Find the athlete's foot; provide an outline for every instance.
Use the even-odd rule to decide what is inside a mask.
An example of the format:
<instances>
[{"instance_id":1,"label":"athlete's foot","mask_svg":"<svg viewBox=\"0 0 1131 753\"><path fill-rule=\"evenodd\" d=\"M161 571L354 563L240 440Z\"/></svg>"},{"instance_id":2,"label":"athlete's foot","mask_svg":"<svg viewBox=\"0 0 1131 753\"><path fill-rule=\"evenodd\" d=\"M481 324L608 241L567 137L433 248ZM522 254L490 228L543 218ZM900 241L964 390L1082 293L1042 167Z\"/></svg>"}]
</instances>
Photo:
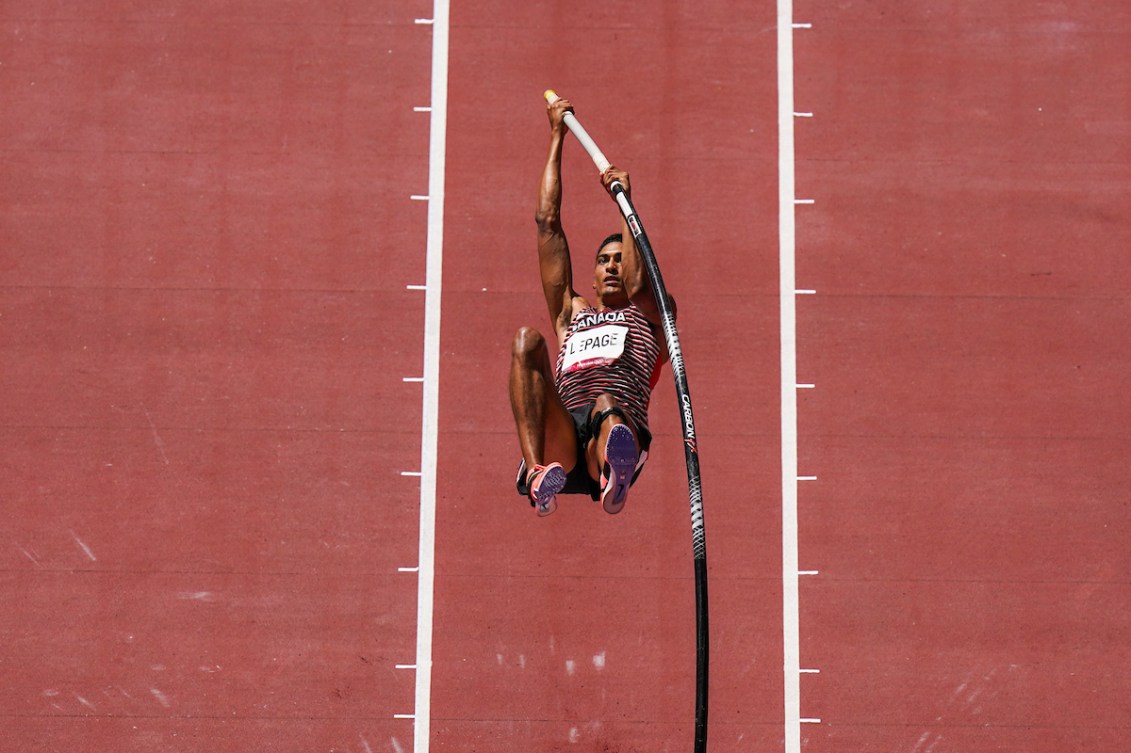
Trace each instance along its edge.
<instances>
[{"instance_id":1,"label":"athlete's foot","mask_svg":"<svg viewBox=\"0 0 1131 753\"><path fill-rule=\"evenodd\" d=\"M619 513L627 500L628 492L635 470L638 457L634 436L630 428L623 424L615 424L610 429L606 442L601 481L601 500L603 508L609 514Z\"/></svg>"},{"instance_id":2,"label":"athlete's foot","mask_svg":"<svg viewBox=\"0 0 1131 753\"><path fill-rule=\"evenodd\" d=\"M537 465L528 473L527 482L531 504L536 509L538 516L548 516L557 509L556 494L563 489L567 481L567 476L561 464L556 462L545 466Z\"/></svg>"}]
</instances>

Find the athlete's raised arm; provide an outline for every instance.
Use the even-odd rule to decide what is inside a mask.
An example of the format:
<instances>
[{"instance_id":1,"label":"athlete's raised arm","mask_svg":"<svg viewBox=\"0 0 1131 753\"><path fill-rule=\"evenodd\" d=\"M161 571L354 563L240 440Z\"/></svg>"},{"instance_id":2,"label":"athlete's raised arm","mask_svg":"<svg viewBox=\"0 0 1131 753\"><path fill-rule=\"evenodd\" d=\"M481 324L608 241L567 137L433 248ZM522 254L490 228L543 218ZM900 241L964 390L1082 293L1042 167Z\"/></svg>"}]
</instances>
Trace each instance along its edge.
<instances>
[{"instance_id":1,"label":"athlete's raised arm","mask_svg":"<svg viewBox=\"0 0 1131 753\"><path fill-rule=\"evenodd\" d=\"M563 120L564 114L574 109L567 99L558 99L547 107L551 130L548 154L538 189L538 202L535 217L538 230L538 250L541 279L550 317L560 342L568 328L573 312L574 300L578 295L573 287L569 247L561 222L561 161L562 149L567 130Z\"/></svg>"},{"instance_id":2,"label":"athlete's raised arm","mask_svg":"<svg viewBox=\"0 0 1131 753\"><path fill-rule=\"evenodd\" d=\"M662 326L662 319L658 305L654 296L652 287L630 229L622 213L622 276L625 282L626 291L631 302L638 307L647 319L654 325ZM611 165L601 175L602 184L615 200L611 187L614 182L619 182L631 199L631 190L629 174L625 171ZM675 307L674 298L669 294L668 298L674 312Z\"/></svg>"}]
</instances>

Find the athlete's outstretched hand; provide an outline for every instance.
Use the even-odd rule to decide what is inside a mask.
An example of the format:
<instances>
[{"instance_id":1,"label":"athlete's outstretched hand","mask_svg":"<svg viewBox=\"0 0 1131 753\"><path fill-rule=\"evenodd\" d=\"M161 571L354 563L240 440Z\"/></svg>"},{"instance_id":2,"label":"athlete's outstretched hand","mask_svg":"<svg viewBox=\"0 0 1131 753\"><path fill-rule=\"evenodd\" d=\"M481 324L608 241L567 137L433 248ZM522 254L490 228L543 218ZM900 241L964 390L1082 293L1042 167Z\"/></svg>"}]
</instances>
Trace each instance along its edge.
<instances>
[{"instance_id":1,"label":"athlete's outstretched hand","mask_svg":"<svg viewBox=\"0 0 1131 753\"><path fill-rule=\"evenodd\" d=\"M564 123L564 116L566 112L573 112L573 107L570 101L564 98L558 98L554 102L547 105L547 112L552 130L563 134L567 129Z\"/></svg>"}]
</instances>

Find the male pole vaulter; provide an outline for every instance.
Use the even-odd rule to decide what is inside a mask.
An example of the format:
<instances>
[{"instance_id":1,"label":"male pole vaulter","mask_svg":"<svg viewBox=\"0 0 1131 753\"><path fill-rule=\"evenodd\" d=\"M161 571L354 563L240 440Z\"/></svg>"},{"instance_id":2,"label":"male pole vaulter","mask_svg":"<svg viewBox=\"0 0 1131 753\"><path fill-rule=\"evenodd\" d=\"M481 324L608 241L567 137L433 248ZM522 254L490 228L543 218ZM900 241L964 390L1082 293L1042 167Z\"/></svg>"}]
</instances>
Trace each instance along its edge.
<instances>
[{"instance_id":1,"label":"male pole vaulter","mask_svg":"<svg viewBox=\"0 0 1131 753\"><path fill-rule=\"evenodd\" d=\"M563 117L574 109L567 99L558 99L547 106L551 132L548 155L538 189L537 221L539 266L543 290L559 348L553 363L546 340L536 328L520 327L514 339L509 389L522 457L517 480L518 493L527 497L540 516L550 515L557 507L557 494L588 494L612 515L623 510L630 487L642 469L651 440L647 421L651 392L668 357L660 312L631 234L622 216L622 232L607 236L598 247L592 285L596 306L574 289L569 247L561 223L561 154L567 130ZM600 177L607 191L617 181L629 192L629 174L611 165Z\"/></svg>"}]
</instances>

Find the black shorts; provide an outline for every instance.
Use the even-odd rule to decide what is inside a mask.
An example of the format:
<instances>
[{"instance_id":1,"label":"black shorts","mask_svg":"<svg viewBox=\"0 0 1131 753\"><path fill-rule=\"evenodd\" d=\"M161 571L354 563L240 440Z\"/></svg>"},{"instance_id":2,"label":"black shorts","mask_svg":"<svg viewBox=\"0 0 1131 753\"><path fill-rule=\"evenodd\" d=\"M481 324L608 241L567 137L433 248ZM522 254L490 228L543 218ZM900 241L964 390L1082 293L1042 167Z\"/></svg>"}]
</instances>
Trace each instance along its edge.
<instances>
[{"instance_id":1,"label":"black shorts","mask_svg":"<svg viewBox=\"0 0 1131 753\"><path fill-rule=\"evenodd\" d=\"M559 494L588 494L594 502L599 499L601 491L599 481L590 477L587 467L586 456L586 447L592 438L590 416L595 404L591 402L585 406L569 412L574 420L577 443L577 461L573 469L568 471L566 484ZM640 450L634 474L631 483L635 483L641 472L648 454L652 437L647 429L638 428L633 424L633 428ZM528 497L527 470L524 460L520 460L516 482L516 488L519 495Z\"/></svg>"}]
</instances>

